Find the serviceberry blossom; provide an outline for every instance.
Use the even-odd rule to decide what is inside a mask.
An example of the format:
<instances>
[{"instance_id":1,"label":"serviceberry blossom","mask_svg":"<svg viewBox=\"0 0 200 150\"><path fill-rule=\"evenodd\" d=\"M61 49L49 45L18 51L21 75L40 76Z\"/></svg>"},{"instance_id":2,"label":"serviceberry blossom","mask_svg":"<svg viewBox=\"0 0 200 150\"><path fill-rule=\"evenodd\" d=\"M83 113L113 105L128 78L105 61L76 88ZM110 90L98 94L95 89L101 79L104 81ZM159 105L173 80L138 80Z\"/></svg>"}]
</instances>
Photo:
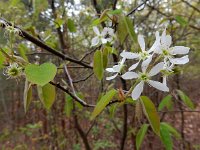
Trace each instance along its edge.
<instances>
[{"instance_id":1,"label":"serviceberry blossom","mask_svg":"<svg viewBox=\"0 0 200 150\"><path fill-rule=\"evenodd\" d=\"M149 50L146 48L145 43L144 36L142 35L138 35L138 41L141 51L137 53L129 52L125 51L121 52L120 57L121 55L122 59L118 64L119 65L115 65L111 68L107 68L106 71L110 72L115 74L111 76L106 78L106 80L111 80L120 75L122 74L122 69L125 65L125 61L128 59L132 59L137 61L128 68L128 72L125 72L121 77L125 80L131 80L133 79L135 81L133 86L129 90L128 94L131 93L131 96L133 100L137 100L139 98L143 91L145 83L161 91L167 92L170 90L167 86L167 77L174 73L173 69L174 69L175 66L189 62L188 53L190 48L182 46L178 46L170 47L172 43L172 38L171 36L166 34L166 29L165 29L160 37L159 32L156 32L156 39L154 43ZM163 81L161 82L152 80L154 79L152 78L160 73L162 76ZM135 70L139 65L140 63L141 65L141 70L143 71L132 71ZM180 55L184 55L186 56L178 57ZM110 30L110 34L112 34Z\"/></svg>"},{"instance_id":2,"label":"serviceberry blossom","mask_svg":"<svg viewBox=\"0 0 200 150\"><path fill-rule=\"evenodd\" d=\"M97 46L99 44L106 44L108 42L113 43L113 42L115 38L114 30L112 28L104 27L103 31L100 33L99 29L95 26L93 28L94 33L95 31L96 37L93 38L91 42L92 42L91 46L94 47L92 46Z\"/></svg>"},{"instance_id":3,"label":"serviceberry blossom","mask_svg":"<svg viewBox=\"0 0 200 150\"><path fill-rule=\"evenodd\" d=\"M119 65L115 65L111 68L106 68L106 72L107 71L111 73L115 73L115 74L109 77L106 77L106 80L111 80L117 77L117 76L121 71L124 65L126 58L122 58L122 60L117 64Z\"/></svg>"},{"instance_id":4,"label":"serviceberry blossom","mask_svg":"<svg viewBox=\"0 0 200 150\"><path fill-rule=\"evenodd\" d=\"M134 64L128 69L129 71L133 70L138 66L141 61L143 61L142 64L144 66L148 64L152 61L153 54L152 52L156 49L158 48L160 39L159 34L160 33L156 32L156 39L154 43L150 49L149 50L145 50L145 43L143 35L138 35L138 42L140 46L141 50L141 52L137 53L128 52L124 51L120 54L121 56L122 57L128 59L134 59L138 60L138 62Z\"/></svg>"},{"instance_id":5,"label":"serviceberry blossom","mask_svg":"<svg viewBox=\"0 0 200 150\"><path fill-rule=\"evenodd\" d=\"M166 35L166 29L165 29L162 34L160 38L160 43L159 48L154 51L154 52L163 56L165 64L166 63L169 61L172 64L178 65L181 64L185 64L189 62L189 60L188 55L187 55L184 54L188 54L190 48L182 46L178 46L170 47L170 46L172 43L172 37L170 35ZM176 55L184 55L186 56L183 56L179 58L175 58Z\"/></svg>"},{"instance_id":6,"label":"serviceberry blossom","mask_svg":"<svg viewBox=\"0 0 200 150\"><path fill-rule=\"evenodd\" d=\"M144 85L145 82L149 84L151 86L159 90L168 92L169 90L169 89L166 85L162 83L157 81L151 80L152 77L156 75L163 69L164 63L165 62L161 62L157 64L149 71L147 71L147 67L149 66L142 66L142 72L137 73L135 72L126 72L126 73L122 75L122 78L126 80L131 79L136 79L138 83L134 88L132 92L131 97L134 99L132 100L137 100L140 96L143 91Z\"/></svg>"},{"instance_id":7,"label":"serviceberry blossom","mask_svg":"<svg viewBox=\"0 0 200 150\"><path fill-rule=\"evenodd\" d=\"M21 67L16 63L11 63L9 66L4 69L4 75L8 77L7 79L11 79L9 78L14 79L15 77L15 79L21 76L22 74L22 67Z\"/></svg>"}]
</instances>

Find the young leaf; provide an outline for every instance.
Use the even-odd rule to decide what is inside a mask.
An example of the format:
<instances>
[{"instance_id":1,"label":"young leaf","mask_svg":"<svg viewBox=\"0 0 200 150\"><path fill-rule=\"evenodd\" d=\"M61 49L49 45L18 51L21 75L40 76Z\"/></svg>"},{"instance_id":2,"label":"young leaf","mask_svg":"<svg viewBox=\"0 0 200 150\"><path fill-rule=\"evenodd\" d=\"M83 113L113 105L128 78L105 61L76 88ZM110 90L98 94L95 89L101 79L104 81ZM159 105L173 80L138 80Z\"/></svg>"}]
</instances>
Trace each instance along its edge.
<instances>
[{"instance_id":1,"label":"young leaf","mask_svg":"<svg viewBox=\"0 0 200 150\"><path fill-rule=\"evenodd\" d=\"M189 97L182 91L181 90L177 90L178 93L181 99L187 107L188 107L192 110L196 109L195 108L194 104L193 103Z\"/></svg>"},{"instance_id":2,"label":"young leaf","mask_svg":"<svg viewBox=\"0 0 200 150\"><path fill-rule=\"evenodd\" d=\"M164 122L160 123L163 125L161 126L165 126L171 134L172 134L178 139L182 138L181 137L180 133L173 127L169 124Z\"/></svg>"},{"instance_id":3,"label":"young leaf","mask_svg":"<svg viewBox=\"0 0 200 150\"><path fill-rule=\"evenodd\" d=\"M172 140L171 135L168 129L165 125L161 124L160 127L160 131L161 139L166 149L167 150L173 150L173 144Z\"/></svg>"},{"instance_id":4,"label":"young leaf","mask_svg":"<svg viewBox=\"0 0 200 150\"><path fill-rule=\"evenodd\" d=\"M67 25L70 32L76 32L76 27L73 20L72 19L68 19L67 21Z\"/></svg>"},{"instance_id":5,"label":"young leaf","mask_svg":"<svg viewBox=\"0 0 200 150\"><path fill-rule=\"evenodd\" d=\"M154 132L159 136L160 134L160 119L155 107L155 106L151 100L147 97L145 96L141 96L140 98L143 108L144 113L149 121Z\"/></svg>"},{"instance_id":6,"label":"young leaf","mask_svg":"<svg viewBox=\"0 0 200 150\"><path fill-rule=\"evenodd\" d=\"M27 59L26 53L28 50L28 49L25 44L19 44L18 49L20 54L22 58L28 62L28 57Z\"/></svg>"},{"instance_id":7,"label":"young leaf","mask_svg":"<svg viewBox=\"0 0 200 150\"><path fill-rule=\"evenodd\" d=\"M97 50L94 54L94 59L93 60L94 64L93 69L94 73L99 80L101 80L103 77L104 70L103 67L103 59L102 52L99 50Z\"/></svg>"},{"instance_id":8,"label":"young leaf","mask_svg":"<svg viewBox=\"0 0 200 150\"><path fill-rule=\"evenodd\" d=\"M122 9L117 9L113 10L109 10L107 13L111 15L115 15L120 14L122 13Z\"/></svg>"},{"instance_id":9,"label":"young leaf","mask_svg":"<svg viewBox=\"0 0 200 150\"><path fill-rule=\"evenodd\" d=\"M123 17L123 19L127 32L128 30L129 35L131 38L133 42L137 42L137 36L135 32L134 33L134 28L131 21L128 17Z\"/></svg>"},{"instance_id":10,"label":"young leaf","mask_svg":"<svg viewBox=\"0 0 200 150\"><path fill-rule=\"evenodd\" d=\"M99 19L100 22L107 20L107 12L110 10L108 9L107 9L103 11Z\"/></svg>"},{"instance_id":11,"label":"young leaf","mask_svg":"<svg viewBox=\"0 0 200 150\"><path fill-rule=\"evenodd\" d=\"M117 28L117 35L121 44L123 43L125 39L128 34L128 32L126 26L126 25L123 18L121 17L120 16L119 21Z\"/></svg>"},{"instance_id":12,"label":"young leaf","mask_svg":"<svg viewBox=\"0 0 200 150\"><path fill-rule=\"evenodd\" d=\"M23 98L24 102L24 109L26 113L32 100L32 88L31 83L29 83L26 79L25 83L24 92Z\"/></svg>"},{"instance_id":13,"label":"young leaf","mask_svg":"<svg viewBox=\"0 0 200 150\"><path fill-rule=\"evenodd\" d=\"M30 64L25 67L25 71L26 77L28 80L29 81L35 84L37 84L41 86L43 86L49 82L54 79L55 76L57 71L57 67L54 64L50 63L45 63L39 66L34 64Z\"/></svg>"},{"instance_id":14,"label":"young leaf","mask_svg":"<svg viewBox=\"0 0 200 150\"><path fill-rule=\"evenodd\" d=\"M144 139L144 138L149 126L148 124L143 124L137 133L136 138L136 146L137 150L139 150L140 147Z\"/></svg>"},{"instance_id":15,"label":"young leaf","mask_svg":"<svg viewBox=\"0 0 200 150\"><path fill-rule=\"evenodd\" d=\"M170 109L172 105L172 96L171 95L167 95L167 96L163 98L158 107L158 111L164 110L162 109L165 107L167 107L167 109Z\"/></svg>"},{"instance_id":16,"label":"young leaf","mask_svg":"<svg viewBox=\"0 0 200 150\"><path fill-rule=\"evenodd\" d=\"M55 23L55 27L58 28L62 26L65 22L64 20L60 18L56 18Z\"/></svg>"},{"instance_id":17,"label":"young leaf","mask_svg":"<svg viewBox=\"0 0 200 150\"><path fill-rule=\"evenodd\" d=\"M95 118L96 116L100 114L103 109L108 105L111 100L117 93L118 92L114 89L111 90L104 95L99 101L94 109L94 111L93 111L91 116L91 120Z\"/></svg>"},{"instance_id":18,"label":"young leaf","mask_svg":"<svg viewBox=\"0 0 200 150\"><path fill-rule=\"evenodd\" d=\"M175 20L182 26L186 26L188 23L185 19L180 16L175 16Z\"/></svg>"},{"instance_id":19,"label":"young leaf","mask_svg":"<svg viewBox=\"0 0 200 150\"><path fill-rule=\"evenodd\" d=\"M107 47L106 46L103 50L103 68L105 69L107 67L108 61L108 57L109 51Z\"/></svg>"},{"instance_id":20,"label":"young leaf","mask_svg":"<svg viewBox=\"0 0 200 150\"><path fill-rule=\"evenodd\" d=\"M3 64L6 58L5 57L0 50L0 69L4 67Z\"/></svg>"},{"instance_id":21,"label":"young leaf","mask_svg":"<svg viewBox=\"0 0 200 150\"><path fill-rule=\"evenodd\" d=\"M56 94L55 87L49 83L45 84L47 85L41 86L37 86L38 94L40 99L44 106L47 110L51 110L50 109L53 104L55 100Z\"/></svg>"}]
</instances>

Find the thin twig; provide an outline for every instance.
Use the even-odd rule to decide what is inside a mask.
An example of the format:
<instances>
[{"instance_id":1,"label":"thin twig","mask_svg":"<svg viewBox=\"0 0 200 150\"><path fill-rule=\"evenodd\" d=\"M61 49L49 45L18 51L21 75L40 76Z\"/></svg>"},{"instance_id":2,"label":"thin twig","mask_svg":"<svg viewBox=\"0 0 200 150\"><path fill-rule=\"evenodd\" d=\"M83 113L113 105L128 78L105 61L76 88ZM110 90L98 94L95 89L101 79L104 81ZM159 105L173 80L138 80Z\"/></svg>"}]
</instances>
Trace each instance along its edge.
<instances>
[{"instance_id":1,"label":"thin twig","mask_svg":"<svg viewBox=\"0 0 200 150\"><path fill-rule=\"evenodd\" d=\"M72 93L67 89L64 87L59 84L61 83L55 83L51 81L49 83L60 89L70 95L72 98L83 106L86 107L95 107L95 105L89 104L88 104L78 97Z\"/></svg>"},{"instance_id":2,"label":"thin twig","mask_svg":"<svg viewBox=\"0 0 200 150\"><path fill-rule=\"evenodd\" d=\"M142 5L146 5L146 3L150 0L145 0L145 1L136 7L134 8L126 15L127 17L136 12L140 6L141 8Z\"/></svg>"}]
</instances>

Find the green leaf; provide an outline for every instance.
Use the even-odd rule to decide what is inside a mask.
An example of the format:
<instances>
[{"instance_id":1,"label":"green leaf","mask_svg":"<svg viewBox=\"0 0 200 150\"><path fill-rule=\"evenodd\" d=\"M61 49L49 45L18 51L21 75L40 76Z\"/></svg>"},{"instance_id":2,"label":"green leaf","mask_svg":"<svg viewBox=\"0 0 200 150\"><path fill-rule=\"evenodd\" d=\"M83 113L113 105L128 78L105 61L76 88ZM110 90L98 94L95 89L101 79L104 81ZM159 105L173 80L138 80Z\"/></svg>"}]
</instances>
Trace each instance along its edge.
<instances>
[{"instance_id":1,"label":"green leaf","mask_svg":"<svg viewBox=\"0 0 200 150\"><path fill-rule=\"evenodd\" d=\"M134 33L134 28L132 22L129 17L125 17L124 15L123 19L127 32L128 30L129 35L131 38L133 42L137 42L137 36L135 32Z\"/></svg>"},{"instance_id":2,"label":"green leaf","mask_svg":"<svg viewBox=\"0 0 200 150\"><path fill-rule=\"evenodd\" d=\"M120 16L119 21L117 28L117 35L121 44L123 43L125 39L128 34L128 29L127 31L126 25L123 18L121 17Z\"/></svg>"},{"instance_id":3,"label":"green leaf","mask_svg":"<svg viewBox=\"0 0 200 150\"><path fill-rule=\"evenodd\" d=\"M167 107L167 109L171 109L172 107L172 96L171 95L167 95L167 96L163 98L158 107L158 111L164 110L162 109L165 107Z\"/></svg>"},{"instance_id":4,"label":"green leaf","mask_svg":"<svg viewBox=\"0 0 200 150\"><path fill-rule=\"evenodd\" d=\"M115 15L120 14L122 13L122 9L117 9L113 10L109 10L107 13L111 15Z\"/></svg>"},{"instance_id":5,"label":"green leaf","mask_svg":"<svg viewBox=\"0 0 200 150\"><path fill-rule=\"evenodd\" d=\"M28 57L27 59L26 53L28 50L28 49L25 44L19 44L18 49L21 57L28 62Z\"/></svg>"},{"instance_id":6,"label":"green leaf","mask_svg":"<svg viewBox=\"0 0 200 150\"><path fill-rule=\"evenodd\" d=\"M154 132L159 136L160 134L160 119L155 107L155 106L151 100L149 98L145 96L141 96L140 98L143 108L143 110L146 116L149 121Z\"/></svg>"},{"instance_id":7,"label":"green leaf","mask_svg":"<svg viewBox=\"0 0 200 150\"><path fill-rule=\"evenodd\" d=\"M106 46L103 50L103 67L104 69L107 68L108 61L108 57L109 51L107 47Z\"/></svg>"},{"instance_id":8,"label":"green leaf","mask_svg":"<svg viewBox=\"0 0 200 150\"><path fill-rule=\"evenodd\" d=\"M181 90L177 90L178 93L181 99L187 107L191 109L192 110L196 109L195 108L194 104L193 103L189 97L182 91Z\"/></svg>"},{"instance_id":9,"label":"green leaf","mask_svg":"<svg viewBox=\"0 0 200 150\"><path fill-rule=\"evenodd\" d=\"M62 26L65 22L64 20L60 18L56 18L55 20L55 24L56 28L58 28Z\"/></svg>"},{"instance_id":10,"label":"green leaf","mask_svg":"<svg viewBox=\"0 0 200 150\"><path fill-rule=\"evenodd\" d=\"M118 103L114 103L116 104L112 104L109 109L109 116L110 118L114 118L114 116L118 106Z\"/></svg>"},{"instance_id":11,"label":"green leaf","mask_svg":"<svg viewBox=\"0 0 200 150\"><path fill-rule=\"evenodd\" d=\"M70 32L76 32L76 27L73 20L72 19L68 19L67 21L67 25Z\"/></svg>"},{"instance_id":12,"label":"green leaf","mask_svg":"<svg viewBox=\"0 0 200 150\"><path fill-rule=\"evenodd\" d=\"M38 94L39 97L44 106L47 110L51 110L50 109L53 104L55 100L56 95L55 86L54 86L49 83L45 84L47 85L41 86L37 86Z\"/></svg>"},{"instance_id":13,"label":"green leaf","mask_svg":"<svg viewBox=\"0 0 200 150\"><path fill-rule=\"evenodd\" d=\"M173 127L169 124L164 122L160 123L163 125L161 126L165 126L171 134L172 134L178 139L182 138L181 137L180 133Z\"/></svg>"},{"instance_id":14,"label":"green leaf","mask_svg":"<svg viewBox=\"0 0 200 150\"><path fill-rule=\"evenodd\" d=\"M6 59L2 52L0 50L0 69L4 67L3 62L4 64L5 59Z\"/></svg>"},{"instance_id":15,"label":"green leaf","mask_svg":"<svg viewBox=\"0 0 200 150\"><path fill-rule=\"evenodd\" d=\"M186 26L188 23L185 19L180 16L175 16L175 20L182 26Z\"/></svg>"},{"instance_id":16,"label":"green leaf","mask_svg":"<svg viewBox=\"0 0 200 150\"><path fill-rule=\"evenodd\" d=\"M99 101L94 109L94 111L93 111L91 116L91 120L95 118L96 116L100 114L103 109L107 106L112 99L117 93L118 92L114 89L111 90L104 95Z\"/></svg>"},{"instance_id":17,"label":"green leaf","mask_svg":"<svg viewBox=\"0 0 200 150\"><path fill-rule=\"evenodd\" d=\"M136 138L136 146L137 150L139 150L140 147L144 139L144 138L149 126L148 124L143 124L140 129L137 133Z\"/></svg>"},{"instance_id":18,"label":"green leaf","mask_svg":"<svg viewBox=\"0 0 200 150\"><path fill-rule=\"evenodd\" d=\"M166 149L167 150L173 150L173 144L172 140L171 135L168 129L165 125L161 124L160 127L160 131L161 139Z\"/></svg>"},{"instance_id":19,"label":"green leaf","mask_svg":"<svg viewBox=\"0 0 200 150\"><path fill-rule=\"evenodd\" d=\"M26 79L25 83L24 92L23 98L24 102L24 109L26 113L28 109L32 100L32 88L31 83L29 83Z\"/></svg>"},{"instance_id":20,"label":"green leaf","mask_svg":"<svg viewBox=\"0 0 200 150\"><path fill-rule=\"evenodd\" d=\"M103 77L104 70L103 67L103 59L102 52L99 50L97 50L94 54L94 59L93 57L94 64L93 69L94 73L99 80L101 80Z\"/></svg>"},{"instance_id":21,"label":"green leaf","mask_svg":"<svg viewBox=\"0 0 200 150\"><path fill-rule=\"evenodd\" d=\"M57 67L54 64L50 63L45 63L39 66L34 64L30 64L25 67L25 71L26 77L28 80L29 81L35 84L37 84L41 86L43 86L49 82L54 79L55 76L57 71Z\"/></svg>"},{"instance_id":22,"label":"green leaf","mask_svg":"<svg viewBox=\"0 0 200 150\"><path fill-rule=\"evenodd\" d=\"M103 11L99 19L100 22L104 22L103 21L107 20L108 16L107 17L107 12L110 10L107 9Z\"/></svg>"},{"instance_id":23,"label":"green leaf","mask_svg":"<svg viewBox=\"0 0 200 150\"><path fill-rule=\"evenodd\" d=\"M74 108L73 105L73 98L67 94L65 94L65 104L64 111L67 117L70 117L73 109Z\"/></svg>"}]
</instances>

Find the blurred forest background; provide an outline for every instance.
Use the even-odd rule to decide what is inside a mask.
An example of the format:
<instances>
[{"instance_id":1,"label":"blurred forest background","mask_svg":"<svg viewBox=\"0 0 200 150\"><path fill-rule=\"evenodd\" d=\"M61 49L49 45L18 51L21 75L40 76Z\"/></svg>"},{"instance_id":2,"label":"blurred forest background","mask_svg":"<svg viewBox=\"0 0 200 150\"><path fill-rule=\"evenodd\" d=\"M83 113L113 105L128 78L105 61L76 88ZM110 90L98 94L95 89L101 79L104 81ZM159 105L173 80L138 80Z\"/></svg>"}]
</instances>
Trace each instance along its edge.
<instances>
[{"instance_id":1,"label":"blurred forest background","mask_svg":"<svg viewBox=\"0 0 200 150\"><path fill-rule=\"evenodd\" d=\"M147 45L151 45L155 31L160 31L162 24L168 22L168 30L173 39L173 45L183 45L191 48L189 55L190 61L186 66L180 67L177 74L171 77L169 86L173 90L170 92L173 97L171 101L172 108L159 111L162 121L168 122L177 129L180 134L181 138L177 139L173 138L174 144L174 150L200 150L200 43L200 0L151 0L147 1L139 0L0 0L0 11L1 17L13 23L36 38L43 41L49 46L64 53L73 58L79 60L84 57L84 61L91 65L95 48L90 48L91 40L94 36L92 28L93 21L106 9L122 9L125 15L135 9L129 17L133 20L135 33L146 35ZM130 150L135 148L135 134L142 122L146 122L145 117L137 106L137 110L134 104L118 106L115 113L112 113L115 107L111 106L107 108L98 118L93 121L89 120L93 108L84 107L77 103L72 103L72 98L61 90L57 88L57 94L55 102L50 111L46 111L42 105L35 90L33 90L33 100L27 113L24 112L23 100L24 78L17 81L13 79L7 80L1 69L0 80L0 149L5 150L24 150L28 149L33 150L44 150L49 149L60 150L74 150L91 149L96 150L107 149L111 150L120 149ZM74 63L68 62L68 69L71 75L76 90L79 96L89 103L96 104L99 95L107 90L110 86L119 88L119 80L111 81L99 81L93 74L93 70ZM16 35L14 46L16 54L26 55L30 62L35 63L41 63L50 61L57 65L59 71L54 81L62 83L67 81L64 71L62 59L57 57L38 46L23 38ZM165 148L157 136L149 129L141 148L143 150L160 150ZM195 105L195 109L190 109L182 103L174 92L178 88L186 93ZM145 89L144 94L149 96L157 107L165 95L157 90ZM126 40L123 48L119 46L116 52L117 56L124 49L130 50L137 47L137 43ZM8 43L4 28L0 28L0 47L6 47ZM109 66L113 65L112 57L110 57ZM136 110L140 120L135 117ZM130 86L128 82L126 86Z\"/></svg>"}]
</instances>

